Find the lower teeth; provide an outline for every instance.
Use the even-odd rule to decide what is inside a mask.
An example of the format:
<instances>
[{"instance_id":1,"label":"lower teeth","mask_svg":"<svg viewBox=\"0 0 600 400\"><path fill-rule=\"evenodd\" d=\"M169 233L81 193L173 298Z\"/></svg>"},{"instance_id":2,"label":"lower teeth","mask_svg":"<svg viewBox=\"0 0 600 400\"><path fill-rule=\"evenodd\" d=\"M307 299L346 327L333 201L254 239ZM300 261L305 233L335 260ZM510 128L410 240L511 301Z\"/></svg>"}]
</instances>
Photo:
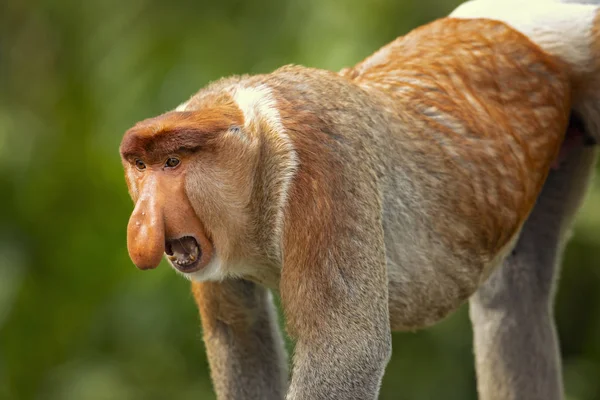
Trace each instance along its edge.
<instances>
[{"instance_id":1,"label":"lower teeth","mask_svg":"<svg viewBox=\"0 0 600 400\"><path fill-rule=\"evenodd\" d=\"M187 266L193 264L195 261L195 259L190 259L186 260L172 260L174 263L180 266Z\"/></svg>"},{"instance_id":2,"label":"lower teeth","mask_svg":"<svg viewBox=\"0 0 600 400\"><path fill-rule=\"evenodd\" d=\"M196 262L198 258L198 253L199 253L198 249L193 250L190 254L186 254L184 259L179 258L178 256L174 254L170 255L167 255L168 260L175 265L181 267L186 267Z\"/></svg>"}]
</instances>

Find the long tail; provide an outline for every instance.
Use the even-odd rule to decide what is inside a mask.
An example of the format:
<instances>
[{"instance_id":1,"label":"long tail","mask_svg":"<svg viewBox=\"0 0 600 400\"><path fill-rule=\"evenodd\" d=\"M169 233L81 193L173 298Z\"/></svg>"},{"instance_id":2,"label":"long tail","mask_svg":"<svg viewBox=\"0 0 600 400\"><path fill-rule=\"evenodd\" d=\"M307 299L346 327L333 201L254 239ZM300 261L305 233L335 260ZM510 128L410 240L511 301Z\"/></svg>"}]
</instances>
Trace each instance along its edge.
<instances>
[{"instance_id":1,"label":"long tail","mask_svg":"<svg viewBox=\"0 0 600 400\"><path fill-rule=\"evenodd\" d=\"M572 87L572 108L575 114L581 117L585 126L586 133L592 136L596 141L600 143L600 0L596 0L594 4L582 4L592 2L584 0L567 2L555 0L473 0L461 5L449 15L454 18L484 18L502 21L525 35L545 51L563 61L569 70Z\"/></svg>"}]
</instances>

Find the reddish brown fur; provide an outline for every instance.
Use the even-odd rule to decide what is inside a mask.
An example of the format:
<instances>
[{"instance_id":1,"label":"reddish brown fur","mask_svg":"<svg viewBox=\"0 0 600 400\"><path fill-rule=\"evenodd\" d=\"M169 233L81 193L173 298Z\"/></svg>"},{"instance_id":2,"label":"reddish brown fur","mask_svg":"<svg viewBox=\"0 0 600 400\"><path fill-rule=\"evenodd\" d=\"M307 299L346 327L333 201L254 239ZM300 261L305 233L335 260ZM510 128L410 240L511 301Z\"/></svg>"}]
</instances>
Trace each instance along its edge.
<instances>
[{"instance_id":1,"label":"reddish brown fur","mask_svg":"<svg viewBox=\"0 0 600 400\"><path fill-rule=\"evenodd\" d=\"M474 196L473 192L449 193L448 200L458 202L453 205L458 220L467 221L478 220L478 228L464 245L496 253L513 237L529 214L546 177L551 163L558 154L564 131L550 128L566 126L570 110L570 98L564 95L569 85L564 64L545 53L523 35L499 21L442 19L416 29L388 45L352 69L352 78L356 83L380 88L398 97L398 112L422 116L425 109L433 107L446 118L441 124L437 119L421 118L426 126L448 139L458 154L454 158L446 154L447 171L453 174L453 182L463 182L476 179L473 172L463 167L467 162L478 166L476 173L491 185L497 185L497 196ZM456 226L450 221L440 221L439 232L454 241ZM498 213L498 199L516 214ZM497 153L493 156L482 152L482 141ZM430 152L435 142L429 140L420 142ZM465 127L466 134L456 132L450 125ZM382 60L377 57L382 51L388 55ZM521 162L515 155L520 152L525 156ZM417 83L406 82L406 78L413 78ZM542 107L544 114L535 114ZM399 76L401 80L395 81L393 76Z\"/></svg>"},{"instance_id":2,"label":"reddish brown fur","mask_svg":"<svg viewBox=\"0 0 600 400\"><path fill-rule=\"evenodd\" d=\"M121 153L124 159L143 158L153 161L160 160L168 155L184 149L192 151L209 148L218 140L218 134L234 126L243 126L243 117L239 109L231 103L201 110L203 112L169 112L154 118L147 119L138 123L134 127L127 131L121 145Z\"/></svg>"}]
</instances>

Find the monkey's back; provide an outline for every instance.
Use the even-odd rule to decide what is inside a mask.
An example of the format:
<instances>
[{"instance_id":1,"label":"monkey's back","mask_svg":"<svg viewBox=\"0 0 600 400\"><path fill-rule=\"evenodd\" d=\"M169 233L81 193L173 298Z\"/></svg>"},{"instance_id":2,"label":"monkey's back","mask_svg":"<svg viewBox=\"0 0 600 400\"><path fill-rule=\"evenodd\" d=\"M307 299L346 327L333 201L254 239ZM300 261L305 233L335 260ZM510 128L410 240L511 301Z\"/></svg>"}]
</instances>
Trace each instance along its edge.
<instances>
[{"instance_id":1,"label":"monkey's back","mask_svg":"<svg viewBox=\"0 0 600 400\"><path fill-rule=\"evenodd\" d=\"M459 245L481 249L494 255L515 236L531 210L552 164L558 154L565 132L570 110L570 87L564 65L544 52L524 36L503 23L484 19L464 20L445 18L421 27L394 41L351 69L341 73L365 88L378 90L387 94L407 128L394 138L399 150L424 154L423 170L431 172L422 179L444 197L443 203L433 212L450 217L437 219L437 231L455 242L459 233ZM445 171L442 177L435 171Z\"/></svg>"}]
</instances>

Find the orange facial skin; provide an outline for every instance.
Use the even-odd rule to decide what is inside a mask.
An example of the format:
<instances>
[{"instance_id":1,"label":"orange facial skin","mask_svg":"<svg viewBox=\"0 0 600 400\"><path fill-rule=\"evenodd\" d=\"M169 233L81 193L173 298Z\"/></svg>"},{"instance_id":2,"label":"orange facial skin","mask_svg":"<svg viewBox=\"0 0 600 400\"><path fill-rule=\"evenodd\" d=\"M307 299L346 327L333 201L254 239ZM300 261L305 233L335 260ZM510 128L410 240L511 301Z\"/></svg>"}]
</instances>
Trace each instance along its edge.
<instances>
[{"instance_id":1,"label":"orange facial skin","mask_svg":"<svg viewBox=\"0 0 600 400\"><path fill-rule=\"evenodd\" d=\"M141 269L153 269L160 263L163 253L170 247L181 245L179 253L183 258L188 257L182 265L176 264L177 259L171 259L175 267L185 272L191 272L199 270L206 266L212 257L213 247L205 232L202 224L196 215L187 197L184 184L185 168L181 163L174 168L161 165L146 166L145 170L139 171L139 176L136 181L137 185L140 189L135 208L130 218L127 231L127 243L130 256L135 265ZM196 243L181 243L182 238L192 237ZM170 255L174 257L173 250L169 250ZM177 159L173 157L168 160Z\"/></svg>"}]
</instances>

